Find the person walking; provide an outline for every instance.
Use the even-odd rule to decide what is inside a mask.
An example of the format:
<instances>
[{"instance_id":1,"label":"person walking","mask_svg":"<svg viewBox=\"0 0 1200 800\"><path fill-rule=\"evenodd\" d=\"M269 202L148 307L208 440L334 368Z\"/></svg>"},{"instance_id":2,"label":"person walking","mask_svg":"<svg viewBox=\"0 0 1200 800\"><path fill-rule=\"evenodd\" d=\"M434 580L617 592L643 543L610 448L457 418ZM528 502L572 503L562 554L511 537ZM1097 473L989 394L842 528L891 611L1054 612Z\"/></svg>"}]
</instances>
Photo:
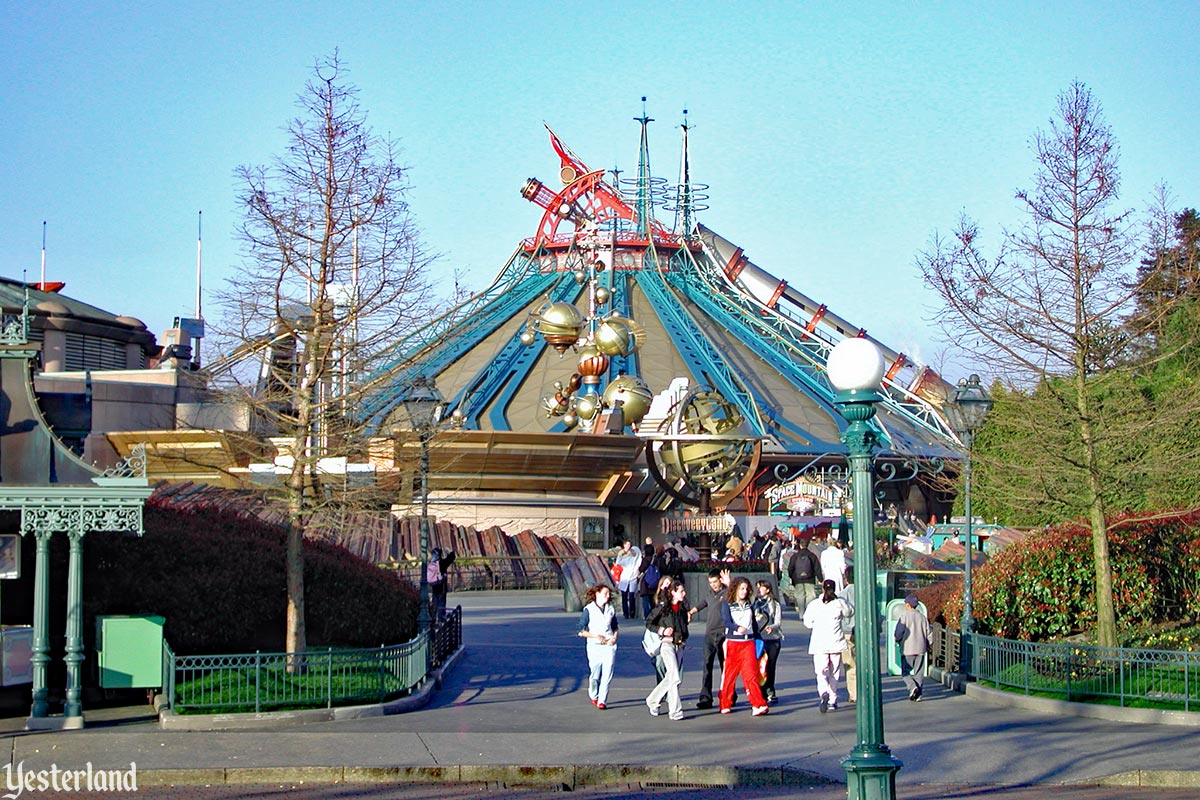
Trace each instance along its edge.
<instances>
[{"instance_id":1,"label":"person walking","mask_svg":"<svg viewBox=\"0 0 1200 800\"><path fill-rule=\"evenodd\" d=\"M618 623L615 612L610 603L612 597L610 588L602 584L589 587L585 595L585 605L581 612L577 629L578 636L585 638L589 670L588 694L593 706L605 711L613 671L618 633Z\"/></svg>"},{"instance_id":2,"label":"person walking","mask_svg":"<svg viewBox=\"0 0 1200 800\"><path fill-rule=\"evenodd\" d=\"M809 603L817 596L816 578L818 570L818 562L816 556L809 548L809 541L807 537L798 539L797 550L792 554L787 570L791 583L798 616L802 619Z\"/></svg>"},{"instance_id":3,"label":"person walking","mask_svg":"<svg viewBox=\"0 0 1200 800\"><path fill-rule=\"evenodd\" d=\"M760 636L753 609L750 582L745 577L736 577L732 581L721 609L725 627L725 665L719 697L721 714L731 714L736 681L740 678L750 700L753 716L760 716L769 713L769 707L760 689L758 663L755 640Z\"/></svg>"},{"instance_id":4,"label":"person walking","mask_svg":"<svg viewBox=\"0 0 1200 800\"><path fill-rule=\"evenodd\" d=\"M820 565L823 579L834 580L836 587L836 591L840 592L843 588L844 572L847 566L845 553L841 539L831 535L827 540L827 546L820 554Z\"/></svg>"},{"instance_id":5,"label":"person walking","mask_svg":"<svg viewBox=\"0 0 1200 800\"><path fill-rule=\"evenodd\" d=\"M701 709L711 709L713 705L713 674L714 662L718 662L723 670L725 662L724 644L725 638L725 627L721 609L730 581L729 569L714 568L709 571L707 579L709 591L690 609L693 617L701 611L707 611L705 633L702 654L702 683L696 708Z\"/></svg>"},{"instance_id":6,"label":"person walking","mask_svg":"<svg viewBox=\"0 0 1200 800\"><path fill-rule=\"evenodd\" d=\"M844 626L852 617L853 612L847 604L836 595L836 583L828 578L822 585L822 595L809 603L803 615L804 624L812 631L808 650L813 659L817 688L820 699L819 709L822 714L838 705L838 686L842 664L842 655L847 647Z\"/></svg>"},{"instance_id":7,"label":"person walking","mask_svg":"<svg viewBox=\"0 0 1200 800\"><path fill-rule=\"evenodd\" d=\"M660 577L658 567L655 563L655 547L648 542L643 546L641 561L639 565L639 573L641 577L638 591L642 598L643 612L643 617L648 617L650 612L654 605L654 596L658 589L658 584Z\"/></svg>"},{"instance_id":8,"label":"person walking","mask_svg":"<svg viewBox=\"0 0 1200 800\"><path fill-rule=\"evenodd\" d=\"M642 553L632 547L632 541L626 540L616 558L615 564L620 567L620 577L617 585L621 595L622 607L622 614L625 619L632 619L637 617L637 601L641 580L640 566L642 558Z\"/></svg>"},{"instance_id":9,"label":"person walking","mask_svg":"<svg viewBox=\"0 0 1200 800\"><path fill-rule=\"evenodd\" d=\"M777 701L775 680L778 660L784 636L782 629L782 606L771 583L766 580L758 580L755 585L756 595L754 603L755 617L767 660L766 664L765 679L762 685L762 691L768 705L774 705Z\"/></svg>"},{"instance_id":10,"label":"person walking","mask_svg":"<svg viewBox=\"0 0 1200 800\"><path fill-rule=\"evenodd\" d=\"M645 628L656 632L662 639L660 653L665 669L665 674L646 699L646 703L652 716L659 716L662 700L667 699L669 717L673 720L683 720L684 716L679 691L682 675L682 659L688 637L689 614L686 604L686 589L681 581L673 580L666 591L666 601L658 604L650 613L645 623Z\"/></svg>"},{"instance_id":11,"label":"person walking","mask_svg":"<svg viewBox=\"0 0 1200 800\"><path fill-rule=\"evenodd\" d=\"M916 593L909 593L905 599L905 606L899 615L895 634L897 642L900 646L903 659L901 666L902 677L905 685L909 690L909 701L919 702L921 698L927 655L930 648L932 633L928 620L923 612L918 608L919 602Z\"/></svg>"},{"instance_id":12,"label":"person walking","mask_svg":"<svg viewBox=\"0 0 1200 800\"><path fill-rule=\"evenodd\" d=\"M456 557L454 550L443 551L441 547L436 547L430 553L430 557L426 569L430 600L430 613L433 620L437 621L445 611L447 603L448 579L448 568L455 563Z\"/></svg>"},{"instance_id":13,"label":"person walking","mask_svg":"<svg viewBox=\"0 0 1200 800\"><path fill-rule=\"evenodd\" d=\"M854 634L855 621L854 616L855 603L854 602L853 567L847 567L844 573L844 585L842 590L836 594L850 607L852 617L843 625L847 643L847 648L843 653L843 663L846 686L849 703L857 703L857 685L856 648Z\"/></svg>"}]
</instances>

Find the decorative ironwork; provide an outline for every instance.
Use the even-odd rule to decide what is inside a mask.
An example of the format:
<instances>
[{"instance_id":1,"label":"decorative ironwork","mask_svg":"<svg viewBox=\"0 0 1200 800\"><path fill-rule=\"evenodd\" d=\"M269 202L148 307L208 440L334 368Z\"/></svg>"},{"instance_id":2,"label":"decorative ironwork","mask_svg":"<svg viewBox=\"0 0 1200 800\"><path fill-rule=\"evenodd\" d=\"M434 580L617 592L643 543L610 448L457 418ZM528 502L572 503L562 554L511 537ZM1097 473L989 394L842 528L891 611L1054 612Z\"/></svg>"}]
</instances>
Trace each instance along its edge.
<instances>
[{"instance_id":1,"label":"decorative ironwork","mask_svg":"<svg viewBox=\"0 0 1200 800\"><path fill-rule=\"evenodd\" d=\"M145 478L147 473L146 443L137 443L131 448L130 455L118 462L115 466L104 471L100 477L104 478Z\"/></svg>"},{"instance_id":2,"label":"decorative ironwork","mask_svg":"<svg viewBox=\"0 0 1200 800\"><path fill-rule=\"evenodd\" d=\"M911 458L898 461L890 460L876 460L872 462L875 506L881 510L888 493L879 484L912 481L923 475L931 477L942 473L946 467L946 459L939 457L918 459ZM845 459L841 454L827 453L814 458L802 467L795 468L787 464L777 464L771 474L781 484L802 480L815 484L832 487L844 494L849 484L851 471L848 463L819 464L826 459Z\"/></svg>"},{"instance_id":3,"label":"decorative ironwork","mask_svg":"<svg viewBox=\"0 0 1200 800\"><path fill-rule=\"evenodd\" d=\"M16 345L27 344L29 340L28 333L28 318L24 312L20 315L4 315L3 320L0 324L0 345Z\"/></svg>"}]
</instances>

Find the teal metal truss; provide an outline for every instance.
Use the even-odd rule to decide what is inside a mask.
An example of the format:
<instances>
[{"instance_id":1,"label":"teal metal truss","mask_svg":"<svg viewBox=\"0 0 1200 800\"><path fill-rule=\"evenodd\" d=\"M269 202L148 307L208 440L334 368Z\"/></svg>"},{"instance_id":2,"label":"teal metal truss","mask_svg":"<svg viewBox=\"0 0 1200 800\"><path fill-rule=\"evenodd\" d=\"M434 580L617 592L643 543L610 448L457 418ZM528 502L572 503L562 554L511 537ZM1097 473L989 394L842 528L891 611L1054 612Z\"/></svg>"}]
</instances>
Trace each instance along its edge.
<instances>
[{"instance_id":1,"label":"teal metal truss","mask_svg":"<svg viewBox=\"0 0 1200 800\"><path fill-rule=\"evenodd\" d=\"M478 344L552 288L561 275L554 273L539 273L536 258L518 248L491 286L435 320L429 325L398 343L392 350L393 355L365 381L369 390L360 411L363 418L378 427L403 400L406 388L421 376L432 379L470 348Z\"/></svg>"}]
</instances>

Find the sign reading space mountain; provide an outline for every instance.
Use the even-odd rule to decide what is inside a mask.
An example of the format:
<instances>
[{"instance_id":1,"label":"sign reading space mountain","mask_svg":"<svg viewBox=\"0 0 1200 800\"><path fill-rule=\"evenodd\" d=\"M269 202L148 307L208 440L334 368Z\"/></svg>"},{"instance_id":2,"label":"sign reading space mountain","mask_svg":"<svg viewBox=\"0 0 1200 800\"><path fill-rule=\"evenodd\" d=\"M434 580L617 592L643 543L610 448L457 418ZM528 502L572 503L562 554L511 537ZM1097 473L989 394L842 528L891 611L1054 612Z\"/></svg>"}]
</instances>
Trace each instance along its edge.
<instances>
[{"instance_id":1,"label":"sign reading space mountain","mask_svg":"<svg viewBox=\"0 0 1200 800\"><path fill-rule=\"evenodd\" d=\"M815 482L803 477L789 482L769 487L763 492L772 507L783 504L793 511L805 512L814 509L840 506L844 487Z\"/></svg>"}]
</instances>

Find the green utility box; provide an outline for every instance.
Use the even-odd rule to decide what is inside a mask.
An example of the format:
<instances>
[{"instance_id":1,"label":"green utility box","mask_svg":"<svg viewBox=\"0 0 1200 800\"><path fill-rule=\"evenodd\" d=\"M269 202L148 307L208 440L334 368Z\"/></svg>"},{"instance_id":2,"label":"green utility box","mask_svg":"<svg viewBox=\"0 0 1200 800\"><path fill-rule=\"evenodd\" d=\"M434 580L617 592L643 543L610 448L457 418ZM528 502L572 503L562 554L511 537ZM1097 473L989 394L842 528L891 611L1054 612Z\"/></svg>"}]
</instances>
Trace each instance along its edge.
<instances>
[{"instance_id":1,"label":"green utility box","mask_svg":"<svg viewBox=\"0 0 1200 800\"><path fill-rule=\"evenodd\" d=\"M895 633L899 617L905 606L905 601L901 599L888 601L885 615L886 627L885 633L886 643L886 666L890 675L901 675L903 658L901 646L895 640ZM927 617L927 610L923 602L918 602L917 609ZM928 659L925 666L928 668Z\"/></svg>"},{"instance_id":2,"label":"green utility box","mask_svg":"<svg viewBox=\"0 0 1200 800\"><path fill-rule=\"evenodd\" d=\"M96 619L97 630L96 643L100 687L108 689L123 688L156 688L162 684L162 651L164 618L160 616L101 616Z\"/></svg>"}]
</instances>

